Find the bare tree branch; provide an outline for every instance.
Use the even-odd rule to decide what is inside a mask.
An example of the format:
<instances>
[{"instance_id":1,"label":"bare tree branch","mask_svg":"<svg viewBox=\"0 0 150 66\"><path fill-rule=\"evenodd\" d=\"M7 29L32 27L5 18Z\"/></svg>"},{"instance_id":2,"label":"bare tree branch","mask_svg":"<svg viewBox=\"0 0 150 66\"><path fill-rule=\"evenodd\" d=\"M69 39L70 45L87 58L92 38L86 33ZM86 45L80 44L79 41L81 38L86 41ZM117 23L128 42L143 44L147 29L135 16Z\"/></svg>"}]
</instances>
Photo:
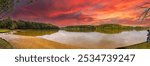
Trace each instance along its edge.
<instances>
[{"instance_id":1,"label":"bare tree branch","mask_svg":"<svg viewBox=\"0 0 150 66\"><path fill-rule=\"evenodd\" d=\"M138 20L142 20L140 21L142 22L147 18L150 16L149 12L150 14L150 6L142 6L139 8L145 8L145 10L140 16ZM150 4L150 3L144 3L144 5Z\"/></svg>"}]
</instances>

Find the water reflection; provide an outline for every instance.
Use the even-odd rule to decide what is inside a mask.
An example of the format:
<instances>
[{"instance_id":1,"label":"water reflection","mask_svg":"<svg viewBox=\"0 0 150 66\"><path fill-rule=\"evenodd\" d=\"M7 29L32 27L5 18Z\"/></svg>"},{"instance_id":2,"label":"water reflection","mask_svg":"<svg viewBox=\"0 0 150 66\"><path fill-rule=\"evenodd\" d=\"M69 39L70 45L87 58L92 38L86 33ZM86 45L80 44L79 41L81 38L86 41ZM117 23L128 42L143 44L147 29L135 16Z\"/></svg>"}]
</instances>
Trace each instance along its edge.
<instances>
[{"instance_id":1,"label":"water reflection","mask_svg":"<svg viewBox=\"0 0 150 66\"><path fill-rule=\"evenodd\" d=\"M96 32L69 32L61 30L57 32L49 35L38 36L38 37L54 41L65 44L69 44L79 46L86 48L115 48L125 46L131 45L143 42L146 40L146 36L147 32L145 31L127 31L116 34L107 34Z\"/></svg>"},{"instance_id":2,"label":"water reflection","mask_svg":"<svg viewBox=\"0 0 150 66\"><path fill-rule=\"evenodd\" d=\"M29 29L31 30L17 30L14 32L13 33L13 34L27 36L40 36L48 34L52 34L53 33L58 32L58 30L33 30Z\"/></svg>"}]
</instances>

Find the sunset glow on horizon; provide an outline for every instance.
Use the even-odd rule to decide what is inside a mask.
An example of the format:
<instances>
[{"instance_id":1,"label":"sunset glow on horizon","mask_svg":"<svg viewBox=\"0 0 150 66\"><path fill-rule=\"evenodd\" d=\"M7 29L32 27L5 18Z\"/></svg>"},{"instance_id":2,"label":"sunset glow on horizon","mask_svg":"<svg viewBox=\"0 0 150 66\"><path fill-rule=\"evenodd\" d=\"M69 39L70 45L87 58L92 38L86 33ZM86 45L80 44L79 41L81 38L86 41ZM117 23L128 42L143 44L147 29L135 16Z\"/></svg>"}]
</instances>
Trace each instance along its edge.
<instances>
[{"instance_id":1,"label":"sunset glow on horizon","mask_svg":"<svg viewBox=\"0 0 150 66\"><path fill-rule=\"evenodd\" d=\"M148 18L142 22L139 22L138 19L141 13L145 10L144 8L140 8L140 6L146 6L150 7L149 5L143 5L144 3L149 2L150 2L150 0L38 0L32 4L27 5L23 3L28 0L21 0L21 3L17 5L16 4L16 8L12 15L13 18L19 20L26 20L30 21L43 22L53 24L58 26L62 26L79 25L91 25L110 24L117 24L135 26L150 26L150 18Z\"/></svg>"}]
</instances>

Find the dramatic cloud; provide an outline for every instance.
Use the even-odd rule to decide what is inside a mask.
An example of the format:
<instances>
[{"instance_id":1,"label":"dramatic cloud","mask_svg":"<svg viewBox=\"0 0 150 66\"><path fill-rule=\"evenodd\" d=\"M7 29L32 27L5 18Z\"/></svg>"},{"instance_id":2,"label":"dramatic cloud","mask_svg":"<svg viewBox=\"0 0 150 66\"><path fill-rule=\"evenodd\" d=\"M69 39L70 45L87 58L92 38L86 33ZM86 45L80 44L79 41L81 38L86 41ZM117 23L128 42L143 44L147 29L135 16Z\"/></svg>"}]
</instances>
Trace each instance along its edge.
<instances>
[{"instance_id":1,"label":"dramatic cloud","mask_svg":"<svg viewBox=\"0 0 150 66\"><path fill-rule=\"evenodd\" d=\"M14 13L12 16L16 19L29 20L33 21L49 23L54 24L60 26L77 25L89 25L87 24L97 25L107 23L111 23L127 25L145 25L148 26L148 20L145 20L145 23L142 23L140 24L137 20L141 12L143 12L144 9L138 7L141 5L146 2L150 2L149 0L38 0L32 4L26 5L24 2L28 0L21 0L21 4L18 4Z\"/></svg>"}]
</instances>

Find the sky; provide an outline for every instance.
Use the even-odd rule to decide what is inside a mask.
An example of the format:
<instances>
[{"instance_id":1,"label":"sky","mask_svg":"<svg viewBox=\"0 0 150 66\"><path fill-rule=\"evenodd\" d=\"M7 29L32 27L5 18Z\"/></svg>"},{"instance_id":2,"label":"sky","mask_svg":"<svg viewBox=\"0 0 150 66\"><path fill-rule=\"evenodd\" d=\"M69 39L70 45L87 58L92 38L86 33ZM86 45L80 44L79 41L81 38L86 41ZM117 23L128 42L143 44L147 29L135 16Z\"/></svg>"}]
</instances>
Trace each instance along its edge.
<instances>
[{"instance_id":1,"label":"sky","mask_svg":"<svg viewBox=\"0 0 150 66\"><path fill-rule=\"evenodd\" d=\"M21 0L20 3L17 4L14 11L12 15L13 18L17 20L22 20L39 22L48 23L56 25L61 27L62 26L82 25L91 25L110 24L118 24L132 26L150 26L149 18L148 18L142 22L141 23L138 19L140 15L145 9L146 8L142 8L139 6L145 6L149 7L149 5L144 5L144 3L149 2L150 2L150 0L38 0L35 2L31 4L28 4L25 2L29 0Z\"/></svg>"}]
</instances>

